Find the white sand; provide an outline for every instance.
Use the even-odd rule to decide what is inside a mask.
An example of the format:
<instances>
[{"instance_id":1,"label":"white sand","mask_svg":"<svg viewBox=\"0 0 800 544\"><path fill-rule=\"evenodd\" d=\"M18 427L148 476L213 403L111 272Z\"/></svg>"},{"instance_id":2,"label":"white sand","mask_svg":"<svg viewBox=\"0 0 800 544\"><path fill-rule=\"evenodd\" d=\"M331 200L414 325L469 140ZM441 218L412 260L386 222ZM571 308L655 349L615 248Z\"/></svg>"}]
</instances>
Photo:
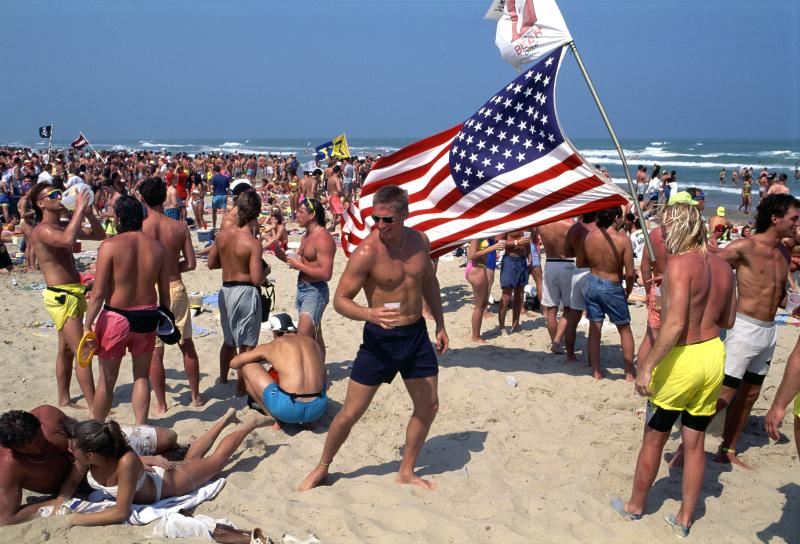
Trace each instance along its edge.
<instances>
[{"instance_id":1,"label":"white sand","mask_svg":"<svg viewBox=\"0 0 800 544\"><path fill-rule=\"evenodd\" d=\"M472 294L457 260L440 262L439 277L452 350L440 358L440 410L419 460L419 474L435 480L439 488L433 493L394 484L411 404L400 379L382 388L336 459L326 485L303 495L292 490L319 459L328 424L344 399L350 364L361 340L362 324L349 321L328 308L323 319L332 384L328 412L318 430L282 432L260 429L245 443L224 472L229 482L217 499L199 506L196 513L228 518L244 529L259 526L277 541L286 532L300 536L312 531L325 543L366 542L611 542L674 541L662 516L676 512L680 495L680 472L670 473L663 463L641 522L624 522L608 507L611 496L629 494L643 427L643 416L635 414L645 403L623 379L617 333L612 329L603 335L603 358L610 379L593 382L584 361L567 365L562 357L546 353L548 339L543 318L523 318L523 331L508 337L498 336L495 315L484 322L490 344L478 347L468 342ZM696 542L798 542L800 535L798 464L794 443L769 444L762 423L798 331L784 325L772 369L739 447L744 459L760 468L752 473L709 462L692 540ZM29 408L55 401L55 333L23 326L34 320L47 321L39 291L22 291L21 286L41 279L41 274L16 274L20 287L13 287L8 276L0 277L0 295L6 303L0 313L0 334L4 371L0 376L0 410ZM183 444L202 432L231 405L242 410L245 399L231 399L235 383L215 387L221 332L213 313L204 313L194 322L216 334L196 339L201 364L202 388L211 401L201 409L188 408L189 395L178 348L169 348L166 357L169 413L151 422L176 429ZM1 542L40 542L43 529L51 532L51 541L95 544L143 542L153 527L74 528L65 533L53 519L0 530ZM276 281L277 309L294 315L295 273L273 257L268 257ZM119 421L132 422L130 366L123 363L113 409ZM208 271L205 261L198 261L198 270L184 277L190 291L214 292L221 283L220 271ZM637 344L644 332L645 310L631 307ZM345 265L344 254L337 252L332 292ZM705 445L708 453L716 450L720 438L712 434ZM515 389L505 383L509 373L519 381ZM668 443L665 452L675 451L677 434ZM586 330L579 329L579 349L584 347ZM67 410L74 417L86 417L86 410ZM791 436L791 421L787 416L783 430ZM73 395L80 391L73 377Z\"/></svg>"}]
</instances>

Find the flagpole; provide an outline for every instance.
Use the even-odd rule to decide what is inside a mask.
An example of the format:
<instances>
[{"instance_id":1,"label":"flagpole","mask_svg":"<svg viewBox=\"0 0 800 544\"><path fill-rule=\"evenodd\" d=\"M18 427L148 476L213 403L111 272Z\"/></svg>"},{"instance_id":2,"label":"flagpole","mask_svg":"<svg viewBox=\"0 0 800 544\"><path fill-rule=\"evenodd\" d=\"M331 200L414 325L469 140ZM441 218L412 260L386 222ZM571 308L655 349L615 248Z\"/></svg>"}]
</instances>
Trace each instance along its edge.
<instances>
[{"instance_id":1,"label":"flagpole","mask_svg":"<svg viewBox=\"0 0 800 544\"><path fill-rule=\"evenodd\" d=\"M650 262L655 263L655 253L648 233L646 232L644 215L639 204L636 193L636 189L633 183L625 156L614 130L586 69L574 41L570 41L568 44L575 57L579 68L587 84L615 147L621 159L629 190L633 200L633 206L635 210L644 234L644 241L650 256Z\"/></svg>"},{"instance_id":2,"label":"flagpole","mask_svg":"<svg viewBox=\"0 0 800 544\"><path fill-rule=\"evenodd\" d=\"M48 143L48 161L52 160L51 159L51 157L52 135L54 130L54 123L51 123L50 136L49 134Z\"/></svg>"}]
</instances>

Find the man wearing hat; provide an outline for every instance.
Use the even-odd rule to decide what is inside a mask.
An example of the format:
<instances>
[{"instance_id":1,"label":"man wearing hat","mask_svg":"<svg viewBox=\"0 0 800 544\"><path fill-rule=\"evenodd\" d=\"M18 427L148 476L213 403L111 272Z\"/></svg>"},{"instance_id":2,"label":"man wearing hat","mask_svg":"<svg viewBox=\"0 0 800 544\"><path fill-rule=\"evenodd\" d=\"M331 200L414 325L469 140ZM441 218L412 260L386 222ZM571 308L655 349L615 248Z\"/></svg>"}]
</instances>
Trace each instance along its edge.
<instances>
[{"instance_id":1,"label":"man wearing hat","mask_svg":"<svg viewBox=\"0 0 800 544\"><path fill-rule=\"evenodd\" d=\"M719 206L716 210L716 215L711 217L708 221L708 233L715 233L717 226L722 225L723 227L726 223L725 215L726 215L725 209L723 206Z\"/></svg>"},{"instance_id":2,"label":"man wearing hat","mask_svg":"<svg viewBox=\"0 0 800 544\"><path fill-rule=\"evenodd\" d=\"M297 334L297 329L288 314L281 313L272 316L268 323L273 335L273 341L236 356L231 362L231 367L241 371L248 392L262 410L276 419L276 428L282 423L307 424L317 420L325 413L327 405L327 378L320 347L312 337ZM263 363L270 363L270 369L266 370Z\"/></svg>"},{"instance_id":3,"label":"man wearing hat","mask_svg":"<svg viewBox=\"0 0 800 544\"><path fill-rule=\"evenodd\" d=\"M786 184L787 182L787 176L785 173L781 173L778 177L776 181L770 186L767 192L767 195L778 194L790 194L790 191Z\"/></svg>"}]
</instances>

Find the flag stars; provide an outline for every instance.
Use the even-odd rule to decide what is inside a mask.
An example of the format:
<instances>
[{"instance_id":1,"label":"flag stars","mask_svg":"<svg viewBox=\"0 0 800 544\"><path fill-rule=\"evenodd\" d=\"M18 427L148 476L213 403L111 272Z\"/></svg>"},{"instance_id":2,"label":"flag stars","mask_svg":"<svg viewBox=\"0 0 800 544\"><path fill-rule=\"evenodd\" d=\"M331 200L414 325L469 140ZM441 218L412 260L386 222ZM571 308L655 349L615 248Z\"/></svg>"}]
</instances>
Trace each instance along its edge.
<instances>
[{"instance_id":1,"label":"flag stars","mask_svg":"<svg viewBox=\"0 0 800 544\"><path fill-rule=\"evenodd\" d=\"M457 172L460 172L462 168L461 167L460 163L456 163L454 166L454 170Z\"/></svg>"},{"instance_id":2,"label":"flag stars","mask_svg":"<svg viewBox=\"0 0 800 544\"><path fill-rule=\"evenodd\" d=\"M533 145L530 139L526 139L523 144L523 146L527 149L529 149Z\"/></svg>"},{"instance_id":3,"label":"flag stars","mask_svg":"<svg viewBox=\"0 0 800 544\"><path fill-rule=\"evenodd\" d=\"M543 115L541 119L541 121L542 125L547 124L548 120L548 116L547 115Z\"/></svg>"},{"instance_id":4,"label":"flag stars","mask_svg":"<svg viewBox=\"0 0 800 544\"><path fill-rule=\"evenodd\" d=\"M547 67L550 67L553 63L554 61L554 57L549 57L545 63L546 68Z\"/></svg>"},{"instance_id":5,"label":"flag stars","mask_svg":"<svg viewBox=\"0 0 800 544\"><path fill-rule=\"evenodd\" d=\"M518 162L522 162L526 159L525 155L521 152L520 151L516 157L516 160L517 158Z\"/></svg>"},{"instance_id":6,"label":"flag stars","mask_svg":"<svg viewBox=\"0 0 800 544\"><path fill-rule=\"evenodd\" d=\"M484 118L485 117L489 117L491 115L492 111L491 109L487 108L486 108L483 113Z\"/></svg>"},{"instance_id":7,"label":"flag stars","mask_svg":"<svg viewBox=\"0 0 800 544\"><path fill-rule=\"evenodd\" d=\"M472 144L473 142L473 138L472 136L468 136L466 140L467 144Z\"/></svg>"},{"instance_id":8,"label":"flag stars","mask_svg":"<svg viewBox=\"0 0 800 544\"><path fill-rule=\"evenodd\" d=\"M491 161L487 156L482 162L482 163L484 167L488 167L491 163ZM493 152L494 154L494 151Z\"/></svg>"},{"instance_id":9,"label":"flag stars","mask_svg":"<svg viewBox=\"0 0 800 544\"><path fill-rule=\"evenodd\" d=\"M514 109L516 112L520 112L523 108L523 107L522 103L517 103Z\"/></svg>"},{"instance_id":10,"label":"flag stars","mask_svg":"<svg viewBox=\"0 0 800 544\"><path fill-rule=\"evenodd\" d=\"M515 120L515 118L511 116L508 116L505 121L505 122L509 127L514 124Z\"/></svg>"},{"instance_id":11,"label":"flag stars","mask_svg":"<svg viewBox=\"0 0 800 544\"><path fill-rule=\"evenodd\" d=\"M499 113L497 113L493 118L495 122L500 122L502 119L502 115Z\"/></svg>"},{"instance_id":12,"label":"flag stars","mask_svg":"<svg viewBox=\"0 0 800 544\"><path fill-rule=\"evenodd\" d=\"M469 158L470 161L474 163L474 162L478 161L478 157L477 154L473 153L472 153Z\"/></svg>"},{"instance_id":13,"label":"flag stars","mask_svg":"<svg viewBox=\"0 0 800 544\"><path fill-rule=\"evenodd\" d=\"M515 144L519 143L519 136L515 135L513 135L510 141L512 145L517 145Z\"/></svg>"},{"instance_id":14,"label":"flag stars","mask_svg":"<svg viewBox=\"0 0 800 544\"><path fill-rule=\"evenodd\" d=\"M476 122L478 123L475 123L474 128L476 132L482 130L483 126L484 125L480 122Z\"/></svg>"},{"instance_id":15,"label":"flag stars","mask_svg":"<svg viewBox=\"0 0 800 544\"><path fill-rule=\"evenodd\" d=\"M481 180L485 177L484 172L481 170L480 170L476 173L476 177Z\"/></svg>"},{"instance_id":16,"label":"flag stars","mask_svg":"<svg viewBox=\"0 0 800 544\"><path fill-rule=\"evenodd\" d=\"M481 140L480 140L477 145L477 147L479 150L483 150L484 149L486 145L485 141Z\"/></svg>"},{"instance_id":17,"label":"flag stars","mask_svg":"<svg viewBox=\"0 0 800 544\"><path fill-rule=\"evenodd\" d=\"M535 109L531 106L528 106L527 110L526 108L526 114L530 116L534 114L535 113ZM537 115L538 117L538 112Z\"/></svg>"},{"instance_id":18,"label":"flag stars","mask_svg":"<svg viewBox=\"0 0 800 544\"><path fill-rule=\"evenodd\" d=\"M531 88L529 87L530 88L526 88L524 95L526 98L530 97L530 96L532 93L533 92Z\"/></svg>"},{"instance_id":19,"label":"flag stars","mask_svg":"<svg viewBox=\"0 0 800 544\"><path fill-rule=\"evenodd\" d=\"M500 141L504 141L507 137L507 133L505 131L501 131L498 136L498 138Z\"/></svg>"},{"instance_id":20,"label":"flag stars","mask_svg":"<svg viewBox=\"0 0 800 544\"><path fill-rule=\"evenodd\" d=\"M504 89L507 91L512 90L514 87L514 83L512 82Z\"/></svg>"},{"instance_id":21,"label":"flag stars","mask_svg":"<svg viewBox=\"0 0 800 544\"><path fill-rule=\"evenodd\" d=\"M524 75L525 79L529 79L533 76L533 72L530 70Z\"/></svg>"},{"instance_id":22,"label":"flag stars","mask_svg":"<svg viewBox=\"0 0 800 544\"><path fill-rule=\"evenodd\" d=\"M555 138L553 134L549 134L548 137L548 141L552 142L551 143L555 142Z\"/></svg>"},{"instance_id":23,"label":"flag stars","mask_svg":"<svg viewBox=\"0 0 800 544\"><path fill-rule=\"evenodd\" d=\"M545 146L540 142L536 147L536 149L540 152L542 152L543 151Z\"/></svg>"},{"instance_id":24,"label":"flag stars","mask_svg":"<svg viewBox=\"0 0 800 544\"><path fill-rule=\"evenodd\" d=\"M504 163L500 162L497 162L496 165L496 170L501 171L505 169Z\"/></svg>"},{"instance_id":25,"label":"flag stars","mask_svg":"<svg viewBox=\"0 0 800 544\"><path fill-rule=\"evenodd\" d=\"M513 102L510 98L505 98L507 99L503 102L503 106L506 108L510 107Z\"/></svg>"},{"instance_id":26,"label":"flag stars","mask_svg":"<svg viewBox=\"0 0 800 544\"><path fill-rule=\"evenodd\" d=\"M536 83L540 82L542 78L542 74L540 73L536 73L534 80Z\"/></svg>"},{"instance_id":27,"label":"flag stars","mask_svg":"<svg viewBox=\"0 0 800 544\"><path fill-rule=\"evenodd\" d=\"M517 94L522 90L522 86L519 84L518 84L514 86L513 91L516 95Z\"/></svg>"},{"instance_id":28,"label":"flag stars","mask_svg":"<svg viewBox=\"0 0 800 544\"><path fill-rule=\"evenodd\" d=\"M509 149L506 149L503 153L503 157L507 159L511 157L512 153Z\"/></svg>"},{"instance_id":29,"label":"flag stars","mask_svg":"<svg viewBox=\"0 0 800 544\"><path fill-rule=\"evenodd\" d=\"M485 131L487 135L487 136L491 136L494 132L494 127L488 125Z\"/></svg>"},{"instance_id":30,"label":"flag stars","mask_svg":"<svg viewBox=\"0 0 800 544\"><path fill-rule=\"evenodd\" d=\"M546 86L550 83L551 80L549 76L546 76L543 81L543 85Z\"/></svg>"},{"instance_id":31,"label":"flag stars","mask_svg":"<svg viewBox=\"0 0 800 544\"><path fill-rule=\"evenodd\" d=\"M493 154L495 154L499 151L499 147L496 145L492 145L490 149L490 152Z\"/></svg>"},{"instance_id":32,"label":"flag stars","mask_svg":"<svg viewBox=\"0 0 800 544\"><path fill-rule=\"evenodd\" d=\"M520 121L518 125L518 129L521 131L524 131L527 127L527 122L523 120L521 121Z\"/></svg>"},{"instance_id":33,"label":"flag stars","mask_svg":"<svg viewBox=\"0 0 800 544\"><path fill-rule=\"evenodd\" d=\"M468 166L465 170L465 174L468 176L471 176L472 174L472 169L469 167Z\"/></svg>"},{"instance_id":34,"label":"flag stars","mask_svg":"<svg viewBox=\"0 0 800 544\"><path fill-rule=\"evenodd\" d=\"M458 156L463 159L466 155L465 149L464 151L463 149L459 152Z\"/></svg>"}]
</instances>

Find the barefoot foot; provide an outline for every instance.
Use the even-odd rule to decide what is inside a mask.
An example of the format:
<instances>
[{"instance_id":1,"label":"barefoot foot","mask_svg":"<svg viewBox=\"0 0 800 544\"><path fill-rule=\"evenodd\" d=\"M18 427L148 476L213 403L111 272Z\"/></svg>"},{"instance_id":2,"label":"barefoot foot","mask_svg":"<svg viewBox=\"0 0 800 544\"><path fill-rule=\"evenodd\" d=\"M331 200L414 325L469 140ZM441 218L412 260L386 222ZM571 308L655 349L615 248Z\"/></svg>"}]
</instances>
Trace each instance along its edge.
<instances>
[{"instance_id":1,"label":"barefoot foot","mask_svg":"<svg viewBox=\"0 0 800 544\"><path fill-rule=\"evenodd\" d=\"M625 379L627 382L631 382L635 381L635 375L631 372L626 372L625 375Z\"/></svg>"},{"instance_id":2,"label":"barefoot foot","mask_svg":"<svg viewBox=\"0 0 800 544\"><path fill-rule=\"evenodd\" d=\"M254 412L249 412L247 416L242 420L242 424L253 429L265 427L272 423L275 421L271 418L262 414L252 411Z\"/></svg>"},{"instance_id":3,"label":"barefoot foot","mask_svg":"<svg viewBox=\"0 0 800 544\"><path fill-rule=\"evenodd\" d=\"M567 362L577 362L578 360L577 356L573 353L566 352L568 353L565 354L566 358L565 356Z\"/></svg>"},{"instance_id":4,"label":"barefoot foot","mask_svg":"<svg viewBox=\"0 0 800 544\"><path fill-rule=\"evenodd\" d=\"M192 405L195 407L200 407L204 406L207 402L208 399L206 398L202 395L198 394L192 401Z\"/></svg>"},{"instance_id":5,"label":"barefoot foot","mask_svg":"<svg viewBox=\"0 0 800 544\"><path fill-rule=\"evenodd\" d=\"M411 485L416 486L429 491L433 491L437 488L437 484L435 482L418 477L416 474L413 473L409 475L404 475L398 474L396 478L396 484Z\"/></svg>"},{"instance_id":6,"label":"barefoot foot","mask_svg":"<svg viewBox=\"0 0 800 544\"><path fill-rule=\"evenodd\" d=\"M486 340L480 337L476 337L478 338L471 338L471 341L475 343L482 344L486 344L487 342Z\"/></svg>"},{"instance_id":7,"label":"barefoot foot","mask_svg":"<svg viewBox=\"0 0 800 544\"><path fill-rule=\"evenodd\" d=\"M560 344L556 343L552 343L550 346L550 350L552 353L559 354L564 354L565 350L562 348Z\"/></svg>"},{"instance_id":8,"label":"barefoot foot","mask_svg":"<svg viewBox=\"0 0 800 544\"><path fill-rule=\"evenodd\" d=\"M155 415L160 415L158 416L165 414L168 410L168 408L166 404L162 404L158 403L152 408L152 410Z\"/></svg>"},{"instance_id":9,"label":"barefoot foot","mask_svg":"<svg viewBox=\"0 0 800 544\"><path fill-rule=\"evenodd\" d=\"M328 475L328 470L327 466L317 465L305 478L298 488L301 492L310 490L318 486L321 481Z\"/></svg>"},{"instance_id":10,"label":"barefoot foot","mask_svg":"<svg viewBox=\"0 0 800 544\"><path fill-rule=\"evenodd\" d=\"M80 409L87 409L87 407L79 404L68 399L69 400L63 401L59 401L59 407L65 408Z\"/></svg>"},{"instance_id":11,"label":"barefoot foot","mask_svg":"<svg viewBox=\"0 0 800 544\"><path fill-rule=\"evenodd\" d=\"M601 380L605 378L605 374L601 371L594 371L593 370L592 375L595 380Z\"/></svg>"},{"instance_id":12,"label":"barefoot foot","mask_svg":"<svg viewBox=\"0 0 800 544\"><path fill-rule=\"evenodd\" d=\"M747 470L751 470L754 468L752 466L745 463L738 458L733 448L720 448L719 452L715 458L715 461L722 464L730 464L738 466Z\"/></svg>"}]
</instances>

